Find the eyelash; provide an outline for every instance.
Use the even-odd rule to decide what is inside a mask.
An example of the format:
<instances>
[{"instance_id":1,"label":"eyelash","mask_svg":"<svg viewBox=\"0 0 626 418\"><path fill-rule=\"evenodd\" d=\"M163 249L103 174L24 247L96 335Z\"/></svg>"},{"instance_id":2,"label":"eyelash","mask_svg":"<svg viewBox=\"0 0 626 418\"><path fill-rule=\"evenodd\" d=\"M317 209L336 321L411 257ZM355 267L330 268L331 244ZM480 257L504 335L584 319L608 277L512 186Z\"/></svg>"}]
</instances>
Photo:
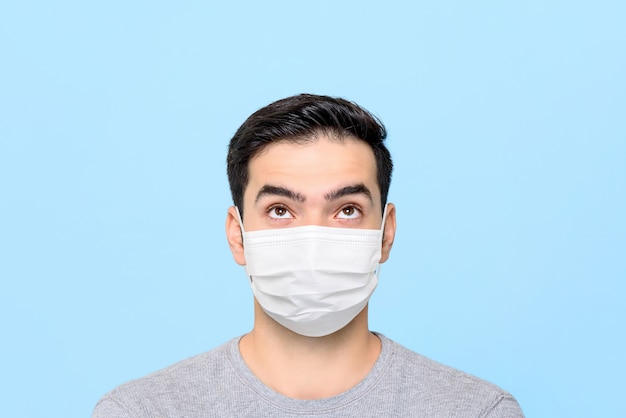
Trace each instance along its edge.
<instances>
[{"instance_id":1,"label":"eyelash","mask_svg":"<svg viewBox=\"0 0 626 418\"><path fill-rule=\"evenodd\" d=\"M342 214L345 210L350 209L354 211L358 212L358 217L354 218L353 219L354 213L350 215L345 215L349 217L345 218L341 218L339 219L346 220L354 220L359 218L363 216L363 212L359 206L352 204L348 205L346 205L340 208L338 212L337 217Z\"/></svg>"},{"instance_id":2,"label":"eyelash","mask_svg":"<svg viewBox=\"0 0 626 418\"><path fill-rule=\"evenodd\" d=\"M290 219L280 216L275 217L271 216L273 211L274 213L278 209L284 210L286 212L285 214L289 213L293 218L293 214L292 212L289 208L284 205L280 204L276 204L271 206L267 209L267 213L270 218L276 220L285 219Z\"/></svg>"}]
</instances>

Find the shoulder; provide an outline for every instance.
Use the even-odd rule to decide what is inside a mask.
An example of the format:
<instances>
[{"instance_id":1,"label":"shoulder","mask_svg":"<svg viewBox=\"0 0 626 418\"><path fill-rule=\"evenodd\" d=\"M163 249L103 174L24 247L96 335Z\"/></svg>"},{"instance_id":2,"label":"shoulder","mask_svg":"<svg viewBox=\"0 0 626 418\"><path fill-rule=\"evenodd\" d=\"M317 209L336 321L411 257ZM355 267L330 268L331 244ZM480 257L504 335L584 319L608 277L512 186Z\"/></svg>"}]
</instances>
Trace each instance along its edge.
<instances>
[{"instance_id":1,"label":"shoulder","mask_svg":"<svg viewBox=\"0 0 626 418\"><path fill-rule=\"evenodd\" d=\"M211 388L215 388L215 382L220 381L221 377L231 374L233 369L230 365L229 353L233 344L237 344L237 338L210 351L187 359L138 379L122 384L103 396L95 407L92 418L117 416L124 417L143 416L144 411L160 411L166 416L169 408L179 407L188 403L189 399L198 395L201 389L204 397L211 393Z\"/></svg>"},{"instance_id":2,"label":"shoulder","mask_svg":"<svg viewBox=\"0 0 626 418\"><path fill-rule=\"evenodd\" d=\"M394 354L394 360L391 366L396 368L396 371L408 377L413 376L420 379L418 381L428 381L431 387L452 388L456 387L487 392L499 392L502 390L495 385L477 377L440 363L413 351L397 343L390 341Z\"/></svg>"},{"instance_id":3,"label":"shoulder","mask_svg":"<svg viewBox=\"0 0 626 418\"><path fill-rule=\"evenodd\" d=\"M500 417L519 417L523 416L520 408L513 396L496 385L472 375L442 364L417 353L391 340L385 339L392 353L387 376L395 376L393 379L407 400L419 398L426 405L432 404L435 409L448 408L452 416L454 410L469 412L475 412L477 416Z\"/></svg>"}]
</instances>

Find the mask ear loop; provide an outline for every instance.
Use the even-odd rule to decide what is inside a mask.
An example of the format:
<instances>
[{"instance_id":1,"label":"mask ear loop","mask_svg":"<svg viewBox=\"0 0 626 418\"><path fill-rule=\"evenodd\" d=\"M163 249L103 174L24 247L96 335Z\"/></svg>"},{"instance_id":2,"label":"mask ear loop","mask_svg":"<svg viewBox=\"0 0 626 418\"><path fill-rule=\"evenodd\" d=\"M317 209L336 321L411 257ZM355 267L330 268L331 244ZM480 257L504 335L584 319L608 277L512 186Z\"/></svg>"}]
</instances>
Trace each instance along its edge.
<instances>
[{"instance_id":1,"label":"mask ear loop","mask_svg":"<svg viewBox=\"0 0 626 418\"><path fill-rule=\"evenodd\" d=\"M235 208L237 213L237 217L241 231L242 234L242 236L245 231L244 230L242 218L238 207L236 205Z\"/></svg>"},{"instance_id":2,"label":"mask ear loop","mask_svg":"<svg viewBox=\"0 0 626 418\"><path fill-rule=\"evenodd\" d=\"M384 232L384 228L387 214L387 211L389 204L388 202L385 206L383 213L381 228L381 232Z\"/></svg>"},{"instance_id":3,"label":"mask ear loop","mask_svg":"<svg viewBox=\"0 0 626 418\"><path fill-rule=\"evenodd\" d=\"M385 206L383 214L381 228L380 227L381 237L381 248L382 246L382 238L384 234L385 223L387 214L387 210L389 205L388 202ZM375 273L377 281L380 275L380 272L382 264L379 262Z\"/></svg>"}]
</instances>

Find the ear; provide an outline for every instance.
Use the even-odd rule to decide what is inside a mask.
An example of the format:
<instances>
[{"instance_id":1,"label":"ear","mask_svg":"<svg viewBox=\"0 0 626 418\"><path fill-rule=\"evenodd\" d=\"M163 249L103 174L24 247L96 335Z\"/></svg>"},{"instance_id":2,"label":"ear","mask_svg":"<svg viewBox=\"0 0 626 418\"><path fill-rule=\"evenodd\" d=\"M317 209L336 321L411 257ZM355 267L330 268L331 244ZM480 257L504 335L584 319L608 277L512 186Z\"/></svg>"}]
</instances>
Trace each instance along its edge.
<instances>
[{"instance_id":1,"label":"ear","mask_svg":"<svg viewBox=\"0 0 626 418\"><path fill-rule=\"evenodd\" d=\"M381 257L380 263L387 261L394 241L396 229L396 212L395 207L392 203L388 203L387 211L383 233Z\"/></svg>"},{"instance_id":2,"label":"ear","mask_svg":"<svg viewBox=\"0 0 626 418\"><path fill-rule=\"evenodd\" d=\"M233 258L236 263L242 266L246 264L244 256L242 230L239 221L239 217L237 213L237 209L232 205L228 210L226 221L226 235Z\"/></svg>"}]
</instances>

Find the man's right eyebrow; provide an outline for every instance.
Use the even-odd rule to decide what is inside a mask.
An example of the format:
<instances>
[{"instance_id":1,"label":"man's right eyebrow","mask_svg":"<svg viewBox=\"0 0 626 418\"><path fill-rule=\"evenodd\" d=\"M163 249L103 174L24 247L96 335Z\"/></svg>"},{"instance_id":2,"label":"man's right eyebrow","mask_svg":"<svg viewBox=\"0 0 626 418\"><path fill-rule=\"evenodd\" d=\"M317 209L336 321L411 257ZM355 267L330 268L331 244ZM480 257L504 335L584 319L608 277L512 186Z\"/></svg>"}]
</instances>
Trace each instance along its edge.
<instances>
[{"instance_id":1,"label":"man's right eyebrow","mask_svg":"<svg viewBox=\"0 0 626 418\"><path fill-rule=\"evenodd\" d=\"M270 185L264 185L257 194L255 199L255 203L259 201L262 198L269 195L285 197L295 201L301 202L305 202L305 197L299 193L289 189L283 187Z\"/></svg>"}]
</instances>

